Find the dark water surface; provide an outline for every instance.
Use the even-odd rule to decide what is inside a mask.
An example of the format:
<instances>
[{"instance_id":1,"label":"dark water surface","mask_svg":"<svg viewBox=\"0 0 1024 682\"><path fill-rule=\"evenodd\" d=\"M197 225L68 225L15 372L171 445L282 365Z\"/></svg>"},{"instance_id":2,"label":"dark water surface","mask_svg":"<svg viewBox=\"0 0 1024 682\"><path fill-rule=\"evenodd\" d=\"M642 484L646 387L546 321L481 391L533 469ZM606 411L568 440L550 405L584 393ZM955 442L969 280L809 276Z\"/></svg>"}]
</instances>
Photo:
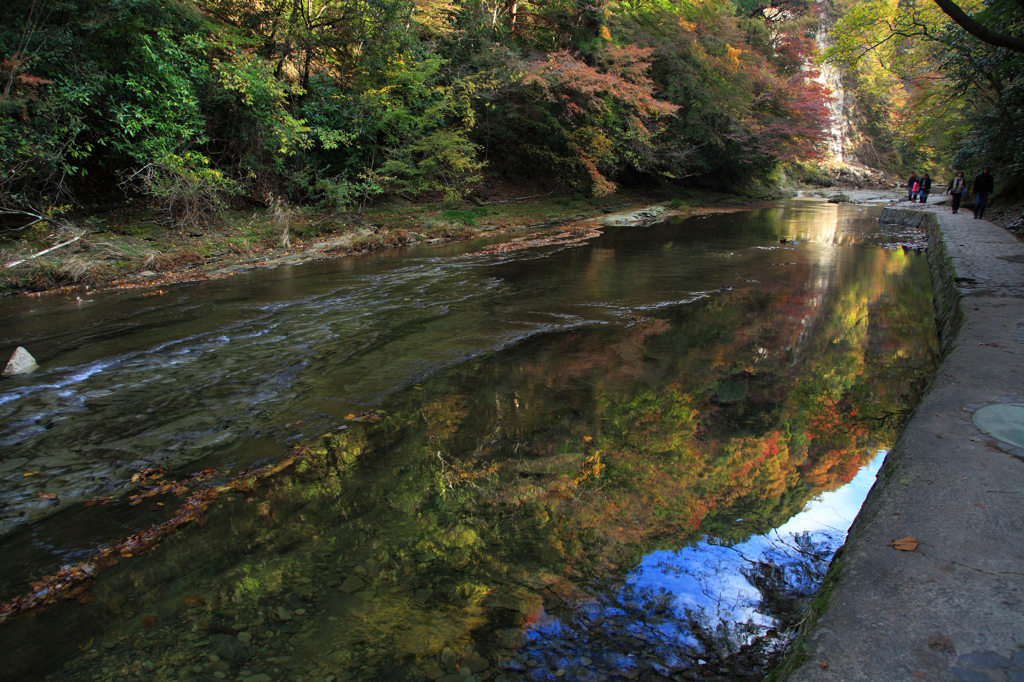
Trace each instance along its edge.
<instances>
[{"instance_id":1,"label":"dark water surface","mask_svg":"<svg viewBox=\"0 0 1024 682\"><path fill-rule=\"evenodd\" d=\"M207 472L189 491L226 482L246 467L273 462L301 443L301 460L252 489L222 494L204 516L141 556L122 557L71 599L0 624L0 644L8 661L0 679L121 680L418 680L465 671L477 679L759 679L789 638L785 630L818 585L901 422L933 369L937 354L926 260L917 253L882 248L873 212L858 207L798 201L784 207L612 229L578 246L538 246L495 254L481 252L484 242L250 273L221 281L172 287L160 297L142 291L0 301L0 348L28 347L43 369L0 384L0 532L4 533L0 600L32 592L28 583L95 556L121 538L172 517L185 496L166 493L134 500L152 484ZM131 476L158 469L163 477L134 483Z\"/></svg>"}]
</instances>

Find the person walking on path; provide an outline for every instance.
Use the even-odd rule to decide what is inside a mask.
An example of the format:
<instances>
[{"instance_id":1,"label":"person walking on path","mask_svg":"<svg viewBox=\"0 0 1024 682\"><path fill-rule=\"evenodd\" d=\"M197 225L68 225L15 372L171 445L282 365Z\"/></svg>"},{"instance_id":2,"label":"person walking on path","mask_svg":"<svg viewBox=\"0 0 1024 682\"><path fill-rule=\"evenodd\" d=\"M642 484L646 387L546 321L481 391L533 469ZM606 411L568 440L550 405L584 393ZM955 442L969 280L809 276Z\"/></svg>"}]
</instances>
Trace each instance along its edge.
<instances>
[{"instance_id":1,"label":"person walking on path","mask_svg":"<svg viewBox=\"0 0 1024 682\"><path fill-rule=\"evenodd\" d=\"M929 195L932 183L929 173L925 172L922 179L920 181L920 203L927 203L928 193Z\"/></svg>"},{"instance_id":2,"label":"person walking on path","mask_svg":"<svg viewBox=\"0 0 1024 682\"><path fill-rule=\"evenodd\" d=\"M909 177L907 183L908 195L907 199L913 202L915 196L915 190L914 188L915 184L918 184L918 180L916 172L912 172Z\"/></svg>"},{"instance_id":3,"label":"person walking on path","mask_svg":"<svg viewBox=\"0 0 1024 682\"><path fill-rule=\"evenodd\" d=\"M983 214L987 204L988 195L994 190L994 178L989 172L990 168L987 165L976 178L974 182L975 201L974 208L974 219L983 218Z\"/></svg>"},{"instance_id":4,"label":"person walking on path","mask_svg":"<svg viewBox=\"0 0 1024 682\"><path fill-rule=\"evenodd\" d=\"M951 179L947 188L946 193L952 196L952 213L957 214L962 196L966 193L967 187L963 172L958 172L955 178Z\"/></svg>"}]
</instances>

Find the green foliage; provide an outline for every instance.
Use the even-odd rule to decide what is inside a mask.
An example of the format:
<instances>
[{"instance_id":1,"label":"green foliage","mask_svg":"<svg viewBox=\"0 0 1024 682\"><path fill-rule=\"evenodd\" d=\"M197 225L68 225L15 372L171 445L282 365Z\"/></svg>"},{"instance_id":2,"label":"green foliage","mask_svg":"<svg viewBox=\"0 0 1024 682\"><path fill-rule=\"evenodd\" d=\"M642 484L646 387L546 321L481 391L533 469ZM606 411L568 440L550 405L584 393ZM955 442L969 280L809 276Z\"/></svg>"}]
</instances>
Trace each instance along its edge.
<instances>
[{"instance_id":1,"label":"green foliage","mask_svg":"<svg viewBox=\"0 0 1024 682\"><path fill-rule=\"evenodd\" d=\"M237 185L220 171L209 167L209 159L195 152L187 152L181 155L167 154L147 164L137 175L141 176L143 191L152 196L169 211L173 223L195 228L202 219L216 217L226 196L233 193Z\"/></svg>"},{"instance_id":2,"label":"green foliage","mask_svg":"<svg viewBox=\"0 0 1024 682\"><path fill-rule=\"evenodd\" d=\"M489 214L491 211L484 207L474 207L469 209L461 210L452 209L443 211L440 215L445 219L454 223L459 223L470 226L476 226L477 222L479 218Z\"/></svg>"},{"instance_id":3,"label":"green foliage","mask_svg":"<svg viewBox=\"0 0 1024 682\"><path fill-rule=\"evenodd\" d=\"M560 0L503 7L447 0L369 3L364 0L332 0L271 4L234 0L18 0L0 19L0 72L6 84L0 103L0 185L6 202L61 202L82 189L117 185L143 192L191 222L210 219L226 198L240 193L267 205L283 200L343 209L385 194L463 196L480 177L485 157L501 170L555 180L593 197L611 193L623 177L681 179L703 173L711 185L767 175L779 157L811 150L815 128L812 93L797 73L809 53L797 37L809 19L793 19L786 30L749 16L734 18L732 3L677 4L660 0L601 7Z\"/></svg>"}]
</instances>

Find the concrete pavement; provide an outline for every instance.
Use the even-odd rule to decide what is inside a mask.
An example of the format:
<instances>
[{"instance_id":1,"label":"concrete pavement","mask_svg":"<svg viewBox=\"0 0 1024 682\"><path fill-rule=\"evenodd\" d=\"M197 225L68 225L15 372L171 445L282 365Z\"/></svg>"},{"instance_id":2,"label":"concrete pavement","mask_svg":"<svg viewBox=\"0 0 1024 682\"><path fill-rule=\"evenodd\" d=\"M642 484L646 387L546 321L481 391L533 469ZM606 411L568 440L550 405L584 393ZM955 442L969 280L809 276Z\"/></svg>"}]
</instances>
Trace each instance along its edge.
<instances>
[{"instance_id":1,"label":"concrete pavement","mask_svg":"<svg viewBox=\"0 0 1024 682\"><path fill-rule=\"evenodd\" d=\"M927 680L937 682L1024 682L1024 444L1021 440L1024 397L1024 245L1002 228L974 217L969 209L953 216L948 206L903 203L884 209L883 221L925 227L929 233L929 254L944 356L934 381L881 468L877 480L833 565L834 589L822 612L795 650L793 662L804 662L786 678L790 682L875 682ZM895 549L892 542L912 535L919 543L912 552ZM976 412L982 425L997 438L975 425Z\"/></svg>"}]
</instances>

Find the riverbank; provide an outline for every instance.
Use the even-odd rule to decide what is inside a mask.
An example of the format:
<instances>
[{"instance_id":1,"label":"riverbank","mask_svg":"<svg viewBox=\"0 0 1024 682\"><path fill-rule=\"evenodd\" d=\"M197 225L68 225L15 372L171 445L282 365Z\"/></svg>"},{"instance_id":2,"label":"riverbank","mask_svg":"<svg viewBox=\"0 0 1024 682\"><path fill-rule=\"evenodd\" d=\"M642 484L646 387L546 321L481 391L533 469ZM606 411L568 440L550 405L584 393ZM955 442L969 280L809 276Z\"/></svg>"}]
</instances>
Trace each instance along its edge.
<instances>
[{"instance_id":1,"label":"riverbank","mask_svg":"<svg viewBox=\"0 0 1024 682\"><path fill-rule=\"evenodd\" d=\"M602 225L615 215L647 213L638 222L650 222L657 216L672 214L703 214L739 211L763 205L768 200L695 190L680 190L670 194L655 192L622 192L597 200L576 196L533 195L521 196L509 191L484 201L475 197L465 202L420 204L402 200L357 212L328 214L294 209L227 210L217 222L191 229L169 226L164 216L147 208L130 205L108 209L95 215L68 219L58 230L52 225L40 226L20 242L10 243L0 252L0 263L6 264L25 259L21 266L4 268L0 277L0 293L66 293L107 288L144 288L227 277L245 271L350 256L359 256L394 248L447 243L540 228L576 231ZM50 245L43 237L55 240L78 239L45 255L39 253Z\"/></svg>"},{"instance_id":2,"label":"riverbank","mask_svg":"<svg viewBox=\"0 0 1024 682\"><path fill-rule=\"evenodd\" d=\"M1024 552L1024 353L1024 245L1003 228L963 212L953 215L946 206L910 206L885 209L882 220L926 228L944 359L928 391L884 463L877 480L833 565L787 666L789 682L922 680L955 681L1024 679L1024 636L1021 632Z\"/></svg>"}]
</instances>

